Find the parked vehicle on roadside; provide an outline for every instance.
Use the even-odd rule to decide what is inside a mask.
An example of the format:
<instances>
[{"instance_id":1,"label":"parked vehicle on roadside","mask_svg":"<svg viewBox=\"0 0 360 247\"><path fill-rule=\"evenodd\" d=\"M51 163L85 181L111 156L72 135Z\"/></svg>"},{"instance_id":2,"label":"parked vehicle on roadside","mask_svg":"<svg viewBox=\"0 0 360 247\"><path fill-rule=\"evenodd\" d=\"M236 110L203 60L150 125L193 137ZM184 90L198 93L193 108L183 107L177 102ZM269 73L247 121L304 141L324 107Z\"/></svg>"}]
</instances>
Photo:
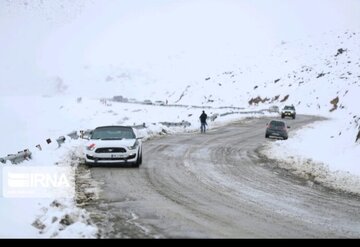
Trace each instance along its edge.
<instances>
[{"instance_id":1,"label":"parked vehicle on roadside","mask_svg":"<svg viewBox=\"0 0 360 247\"><path fill-rule=\"evenodd\" d=\"M280 111L278 106L274 105L270 107L269 107L268 111L271 112L275 112L279 113Z\"/></svg>"},{"instance_id":2,"label":"parked vehicle on roadside","mask_svg":"<svg viewBox=\"0 0 360 247\"><path fill-rule=\"evenodd\" d=\"M129 98L128 101L128 103L137 103L137 100L134 98Z\"/></svg>"},{"instance_id":3,"label":"parked vehicle on roadside","mask_svg":"<svg viewBox=\"0 0 360 247\"><path fill-rule=\"evenodd\" d=\"M265 138L273 137L280 138L287 140L288 138L288 128L290 128L290 126L287 126L285 122L283 121L277 120L273 120L268 123L267 124L266 132L265 134Z\"/></svg>"},{"instance_id":4,"label":"parked vehicle on roadside","mask_svg":"<svg viewBox=\"0 0 360 247\"><path fill-rule=\"evenodd\" d=\"M133 128L129 126L101 126L93 130L88 141L85 146L85 160L88 165L121 164L130 165L134 167L139 167L142 163L142 145L141 138L137 138Z\"/></svg>"},{"instance_id":5,"label":"parked vehicle on roadside","mask_svg":"<svg viewBox=\"0 0 360 247\"><path fill-rule=\"evenodd\" d=\"M152 103L152 101L150 100L144 100L143 103L149 105L153 104Z\"/></svg>"},{"instance_id":6,"label":"parked vehicle on roadside","mask_svg":"<svg viewBox=\"0 0 360 247\"><path fill-rule=\"evenodd\" d=\"M292 117L294 120L296 117L296 111L294 106L292 104L291 106L287 105L281 110L281 118L290 117Z\"/></svg>"},{"instance_id":7,"label":"parked vehicle on roadside","mask_svg":"<svg viewBox=\"0 0 360 247\"><path fill-rule=\"evenodd\" d=\"M164 103L166 102L162 101L158 100L160 101L156 101L155 100L154 105L158 105L162 106L166 104Z\"/></svg>"}]
</instances>

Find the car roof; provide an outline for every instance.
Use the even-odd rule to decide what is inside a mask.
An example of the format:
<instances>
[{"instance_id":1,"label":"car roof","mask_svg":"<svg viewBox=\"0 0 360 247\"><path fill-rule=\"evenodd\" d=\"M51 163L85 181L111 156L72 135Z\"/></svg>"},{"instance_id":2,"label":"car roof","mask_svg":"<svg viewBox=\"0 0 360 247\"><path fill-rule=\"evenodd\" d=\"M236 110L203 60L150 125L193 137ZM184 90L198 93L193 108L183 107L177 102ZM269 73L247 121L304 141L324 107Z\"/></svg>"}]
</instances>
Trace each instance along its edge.
<instances>
[{"instance_id":1,"label":"car roof","mask_svg":"<svg viewBox=\"0 0 360 247\"><path fill-rule=\"evenodd\" d=\"M286 124L286 122L285 121L277 120L273 119L272 121L271 119L269 123L274 122L280 122Z\"/></svg>"},{"instance_id":2,"label":"car roof","mask_svg":"<svg viewBox=\"0 0 360 247\"><path fill-rule=\"evenodd\" d=\"M100 126L94 129L110 128L127 128L132 129L132 127L130 126L120 126L113 125L109 126Z\"/></svg>"}]
</instances>

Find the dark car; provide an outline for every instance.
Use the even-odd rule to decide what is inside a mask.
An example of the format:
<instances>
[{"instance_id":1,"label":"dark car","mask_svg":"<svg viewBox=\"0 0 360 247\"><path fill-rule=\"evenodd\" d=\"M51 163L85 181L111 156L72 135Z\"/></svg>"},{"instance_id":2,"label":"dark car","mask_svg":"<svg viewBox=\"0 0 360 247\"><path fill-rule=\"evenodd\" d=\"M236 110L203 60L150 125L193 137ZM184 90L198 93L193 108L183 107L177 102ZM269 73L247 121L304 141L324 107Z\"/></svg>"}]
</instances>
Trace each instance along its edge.
<instances>
[{"instance_id":1,"label":"dark car","mask_svg":"<svg viewBox=\"0 0 360 247\"><path fill-rule=\"evenodd\" d=\"M275 120L271 120L267 125L265 136L265 138L269 138L270 136L284 139L284 140L288 139L288 131L287 129L291 127L287 126L285 122L283 121Z\"/></svg>"}]
</instances>

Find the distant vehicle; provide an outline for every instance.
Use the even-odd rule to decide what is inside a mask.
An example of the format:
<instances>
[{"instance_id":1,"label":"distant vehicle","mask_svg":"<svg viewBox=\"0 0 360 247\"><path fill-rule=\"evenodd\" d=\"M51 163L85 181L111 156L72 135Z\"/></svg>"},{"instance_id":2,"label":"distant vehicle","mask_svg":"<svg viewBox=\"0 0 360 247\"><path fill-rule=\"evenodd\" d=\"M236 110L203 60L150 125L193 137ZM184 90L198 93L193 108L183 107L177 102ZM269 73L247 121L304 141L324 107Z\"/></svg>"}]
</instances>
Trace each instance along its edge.
<instances>
[{"instance_id":1,"label":"distant vehicle","mask_svg":"<svg viewBox=\"0 0 360 247\"><path fill-rule=\"evenodd\" d=\"M288 127L284 121L275 120L271 120L267 125L265 136L265 138L269 138L270 136L285 139L283 140L287 140L288 138L288 131L287 129L291 127L289 125Z\"/></svg>"},{"instance_id":2,"label":"distant vehicle","mask_svg":"<svg viewBox=\"0 0 360 247\"><path fill-rule=\"evenodd\" d=\"M294 106L292 104L291 106L287 105L281 110L281 118L290 117L292 117L294 120L296 117L296 111Z\"/></svg>"},{"instance_id":3,"label":"distant vehicle","mask_svg":"<svg viewBox=\"0 0 360 247\"><path fill-rule=\"evenodd\" d=\"M152 101L150 100L144 100L143 103L146 104L151 105L152 103Z\"/></svg>"},{"instance_id":4,"label":"distant vehicle","mask_svg":"<svg viewBox=\"0 0 360 247\"><path fill-rule=\"evenodd\" d=\"M118 102L122 102L127 103L128 101L128 99L120 95L118 96L113 96L113 99L111 100Z\"/></svg>"},{"instance_id":5,"label":"distant vehicle","mask_svg":"<svg viewBox=\"0 0 360 247\"><path fill-rule=\"evenodd\" d=\"M165 102L163 101L156 101L155 100L154 105L162 105L160 106L165 105Z\"/></svg>"},{"instance_id":6,"label":"distant vehicle","mask_svg":"<svg viewBox=\"0 0 360 247\"><path fill-rule=\"evenodd\" d=\"M130 98L129 100L128 98L128 103L135 103L138 101L134 98Z\"/></svg>"},{"instance_id":7,"label":"distant vehicle","mask_svg":"<svg viewBox=\"0 0 360 247\"><path fill-rule=\"evenodd\" d=\"M279 107L275 105L273 107L272 105L269 109L269 112L280 112Z\"/></svg>"},{"instance_id":8,"label":"distant vehicle","mask_svg":"<svg viewBox=\"0 0 360 247\"><path fill-rule=\"evenodd\" d=\"M142 145L141 138L137 138L133 128L129 126L101 126L92 131L89 140L86 144L84 152L85 154L85 160L88 165L121 164L128 164L134 167L139 167L142 163Z\"/></svg>"}]
</instances>

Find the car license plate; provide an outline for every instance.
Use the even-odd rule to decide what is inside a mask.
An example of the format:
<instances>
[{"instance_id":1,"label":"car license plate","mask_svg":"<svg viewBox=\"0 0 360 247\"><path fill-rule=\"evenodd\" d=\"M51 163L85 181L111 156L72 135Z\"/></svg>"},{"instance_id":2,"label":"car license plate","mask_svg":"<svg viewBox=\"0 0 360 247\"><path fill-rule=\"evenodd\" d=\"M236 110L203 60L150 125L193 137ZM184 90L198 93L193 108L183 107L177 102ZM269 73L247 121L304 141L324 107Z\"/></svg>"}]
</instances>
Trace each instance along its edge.
<instances>
[{"instance_id":1,"label":"car license plate","mask_svg":"<svg viewBox=\"0 0 360 247\"><path fill-rule=\"evenodd\" d=\"M112 153L111 158L123 158L124 156L125 155L117 154L113 154Z\"/></svg>"},{"instance_id":2,"label":"car license plate","mask_svg":"<svg viewBox=\"0 0 360 247\"><path fill-rule=\"evenodd\" d=\"M278 136L280 135L277 133L273 133L273 135Z\"/></svg>"}]
</instances>

